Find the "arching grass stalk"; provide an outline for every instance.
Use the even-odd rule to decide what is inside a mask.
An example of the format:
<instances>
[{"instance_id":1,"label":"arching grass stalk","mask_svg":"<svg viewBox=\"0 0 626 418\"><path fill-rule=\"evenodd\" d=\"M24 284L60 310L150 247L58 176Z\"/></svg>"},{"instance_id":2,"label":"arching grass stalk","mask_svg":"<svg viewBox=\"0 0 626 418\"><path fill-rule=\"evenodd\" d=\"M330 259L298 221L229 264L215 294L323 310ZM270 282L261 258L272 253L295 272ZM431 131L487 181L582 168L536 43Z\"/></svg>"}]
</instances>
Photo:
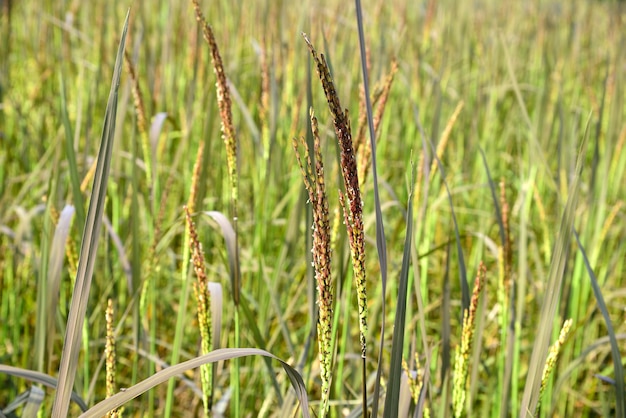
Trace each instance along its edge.
<instances>
[{"instance_id":1,"label":"arching grass stalk","mask_svg":"<svg viewBox=\"0 0 626 418\"><path fill-rule=\"evenodd\" d=\"M317 302L319 310L319 316L317 325L320 367L321 371L322 389L319 413L321 418L325 417L328 412L330 387L332 376L332 333L334 293L331 277L331 231L329 217L329 209L325 187L324 171L317 120L311 108L310 113L311 127L314 139L315 173L313 171L310 151L304 138L300 140L305 152L306 164L302 160L298 148L297 140L293 139L293 145L302 174L304 183L309 196L309 200L313 206L313 241L312 245L313 263L317 285Z\"/></svg>"},{"instance_id":2,"label":"arching grass stalk","mask_svg":"<svg viewBox=\"0 0 626 418\"><path fill-rule=\"evenodd\" d=\"M365 378L366 374L366 360L367 346L366 342L367 324L367 306L365 260L365 247L362 205L357 166L353 147L350 123L347 110L342 109L328 66L323 54L319 56L307 36L303 34L305 40L316 64L316 68L324 90L332 117L340 149L340 162L345 189L345 195L340 192L339 199L344 212L344 220L348 234L358 302L360 338L363 373L363 410L365 415L367 410L366 405L367 390Z\"/></svg>"},{"instance_id":3,"label":"arching grass stalk","mask_svg":"<svg viewBox=\"0 0 626 418\"><path fill-rule=\"evenodd\" d=\"M229 88L223 66L222 60L216 40L211 27L206 20L201 10L197 0L191 0L196 16L196 20L200 23L205 41L209 44L214 70L216 77L217 98L221 122L221 129L226 151L227 166L231 198L230 209L235 235L235 259L232 283L232 292L235 306L234 317L234 347L240 347L240 328L239 309L240 287L240 276L238 254L238 208L237 142L235 136L232 114L232 105ZM233 389L232 410L232 417L239 418L241 406L239 380L239 358L233 360L233 377L231 383Z\"/></svg>"}]
</instances>

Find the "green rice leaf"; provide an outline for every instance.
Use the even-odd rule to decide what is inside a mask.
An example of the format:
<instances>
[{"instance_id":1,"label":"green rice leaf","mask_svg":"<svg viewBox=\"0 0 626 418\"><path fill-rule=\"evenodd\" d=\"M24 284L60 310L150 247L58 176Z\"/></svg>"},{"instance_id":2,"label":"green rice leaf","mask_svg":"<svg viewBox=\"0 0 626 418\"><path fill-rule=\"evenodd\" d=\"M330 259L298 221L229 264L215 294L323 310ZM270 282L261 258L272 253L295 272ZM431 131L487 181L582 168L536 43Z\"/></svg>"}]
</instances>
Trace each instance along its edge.
<instances>
[{"instance_id":1,"label":"green rice leaf","mask_svg":"<svg viewBox=\"0 0 626 418\"><path fill-rule=\"evenodd\" d=\"M385 401L384 418L390 418L397 417L399 412L399 404L401 388L401 377L403 374L402 367L404 339L406 320L406 310L408 281L412 247L413 227L413 187L415 183L411 175L411 189L408 197L407 222L403 254L402 265L399 279L396 311L393 332L391 355L391 364ZM415 168L412 169L414 174Z\"/></svg>"},{"instance_id":2,"label":"green rice leaf","mask_svg":"<svg viewBox=\"0 0 626 418\"><path fill-rule=\"evenodd\" d=\"M594 294L597 302L598 308L601 312L605 322L611 347L611 351L614 368L615 383L614 385L616 396L616 417L626 418L626 393L624 387L624 373L620 351L616 336L604 298L594 272L591 266L585 250L579 239L578 234L574 228L573 233L578 244L586 268L589 276Z\"/></svg>"}]
</instances>

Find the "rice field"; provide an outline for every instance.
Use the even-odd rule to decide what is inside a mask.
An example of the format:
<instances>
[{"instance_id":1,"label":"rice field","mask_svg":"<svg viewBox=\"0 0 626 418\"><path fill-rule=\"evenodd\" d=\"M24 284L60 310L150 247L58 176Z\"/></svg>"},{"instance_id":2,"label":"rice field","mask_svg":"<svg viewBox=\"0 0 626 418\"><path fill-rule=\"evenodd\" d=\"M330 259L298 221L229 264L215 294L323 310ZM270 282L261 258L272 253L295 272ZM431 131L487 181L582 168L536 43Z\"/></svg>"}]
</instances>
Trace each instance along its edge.
<instances>
[{"instance_id":1,"label":"rice field","mask_svg":"<svg viewBox=\"0 0 626 418\"><path fill-rule=\"evenodd\" d=\"M626 9L622 1L520 1L380 0L284 2L280 1L26 2L0 1L0 416L331 417L625 417L626 277Z\"/></svg>"}]
</instances>

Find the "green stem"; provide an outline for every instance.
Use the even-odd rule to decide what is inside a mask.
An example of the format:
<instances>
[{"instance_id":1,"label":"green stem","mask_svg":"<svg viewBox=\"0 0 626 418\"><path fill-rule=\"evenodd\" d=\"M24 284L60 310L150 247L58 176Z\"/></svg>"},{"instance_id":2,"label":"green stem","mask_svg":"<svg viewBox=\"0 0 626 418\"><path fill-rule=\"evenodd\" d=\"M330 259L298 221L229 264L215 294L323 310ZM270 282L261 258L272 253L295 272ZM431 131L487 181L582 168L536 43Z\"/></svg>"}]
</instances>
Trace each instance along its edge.
<instances>
[{"instance_id":1,"label":"green stem","mask_svg":"<svg viewBox=\"0 0 626 418\"><path fill-rule=\"evenodd\" d=\"M233 391L232 416L235 418L240 418L240 365L239 358L233 359L233 379L231 382L231 386ZM238 306L236 306L234 318L235 326L235 332L234 341L235 347L240 348L240 333L239 310Z\"/></svg>"},{"instance_id":2,"label":"green stem","mask_svg":"<svg viewBox=\"0 0 626 418\"><path fill-rule=\"evenodd\" d=\"M190 255L190 244L189 246L190 237L189 228L185 226L185 231L183 244L182 283L182 287L178 304L179 308L176 322L174 342L171 355L170 365L176 365L179 361L185 321L186 319L186 311L189 294L189 280L187 280ZM168 383L165 408L164 417L170 417L172 412L174 387L175 383L175 379L170 379Z\"/></svg>"}]
</instances>

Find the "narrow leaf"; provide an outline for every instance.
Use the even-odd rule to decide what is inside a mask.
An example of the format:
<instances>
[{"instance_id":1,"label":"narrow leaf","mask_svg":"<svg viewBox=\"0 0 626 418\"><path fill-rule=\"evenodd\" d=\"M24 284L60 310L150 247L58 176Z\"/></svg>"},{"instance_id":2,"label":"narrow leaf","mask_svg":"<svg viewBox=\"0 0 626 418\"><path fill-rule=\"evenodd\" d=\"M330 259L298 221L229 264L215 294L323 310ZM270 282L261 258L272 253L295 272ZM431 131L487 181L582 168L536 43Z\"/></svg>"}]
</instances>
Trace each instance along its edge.
<instances>
[{"instance_id":1,"label":"narrow leaf","mask_svg":"<svg viewBox=\"0 0 626 418\"><path fill-rule=\"evenodd\" d=\"M85 317L91 283L97 252L99 234L101 229L109 170L115 130L118 92L120 81L124 49L130 12L130 8L127 13L117 55L110 93L105 114L104 123L93 188L82 240L75 285L70 308L59 372L59 388L56 394L53 407L52 416L63 417L68 415L70 397L75 377L80 348L82 328Z\"/></svg>"},{"instance_id":2,"label":"narrow leaf","mask_svg":"<svg viewBox=\"0 0 626 418\"><path fill-rule=\"evenodd\" d=\"M402 365L405 329L406 321L406 309L409 269L411 256L413 229L413 189L415 182L411 175L411 190L408 197L407 222L402 264L399 280L397 302L393 333L391 356L391 364L387 389L387 393L385 402L384 417L388 418L397 417L399 413L399 403L401 388Z\"/></svg>"},{"instance_id":3,"label":"narrow leaf","mask_svg":"<svg viewBox=\"0 0 626 418\"><path fill-rule=\"evenodd\" d=\"M588 272L594 294L597 302L598 308L601 312L606 325L611 347L612 358L614 366L614 372L615 380L614 385L616 396L616 417L622 418L626 417L626 393L624 387L624 373L620 351L616 336L610 317L606 304L596 277L591 266L585 250L580 241L577 231L574 228L573 232L579 248L581 252L585 266Z\"/></svg>"},{"instance_id":4,"label":"narrow leaf","mask_svg":"<svg viewBox=\"0 0 626 418\"><path fill-rule=\"evenodd\" d=\"M578 155L575 175L570 186L565 210L562 217L558 235L554 246L548 279L545 291L545 298L542 305L532 353L523 396L519 413L520 418L531 416L535 410L539 399L539 393L543 369L548 351L556 310L559 303L567 257L568 248L570 243L577 200L580 177L584 156L586 133Z\"/></svg>"}]
</instances>

